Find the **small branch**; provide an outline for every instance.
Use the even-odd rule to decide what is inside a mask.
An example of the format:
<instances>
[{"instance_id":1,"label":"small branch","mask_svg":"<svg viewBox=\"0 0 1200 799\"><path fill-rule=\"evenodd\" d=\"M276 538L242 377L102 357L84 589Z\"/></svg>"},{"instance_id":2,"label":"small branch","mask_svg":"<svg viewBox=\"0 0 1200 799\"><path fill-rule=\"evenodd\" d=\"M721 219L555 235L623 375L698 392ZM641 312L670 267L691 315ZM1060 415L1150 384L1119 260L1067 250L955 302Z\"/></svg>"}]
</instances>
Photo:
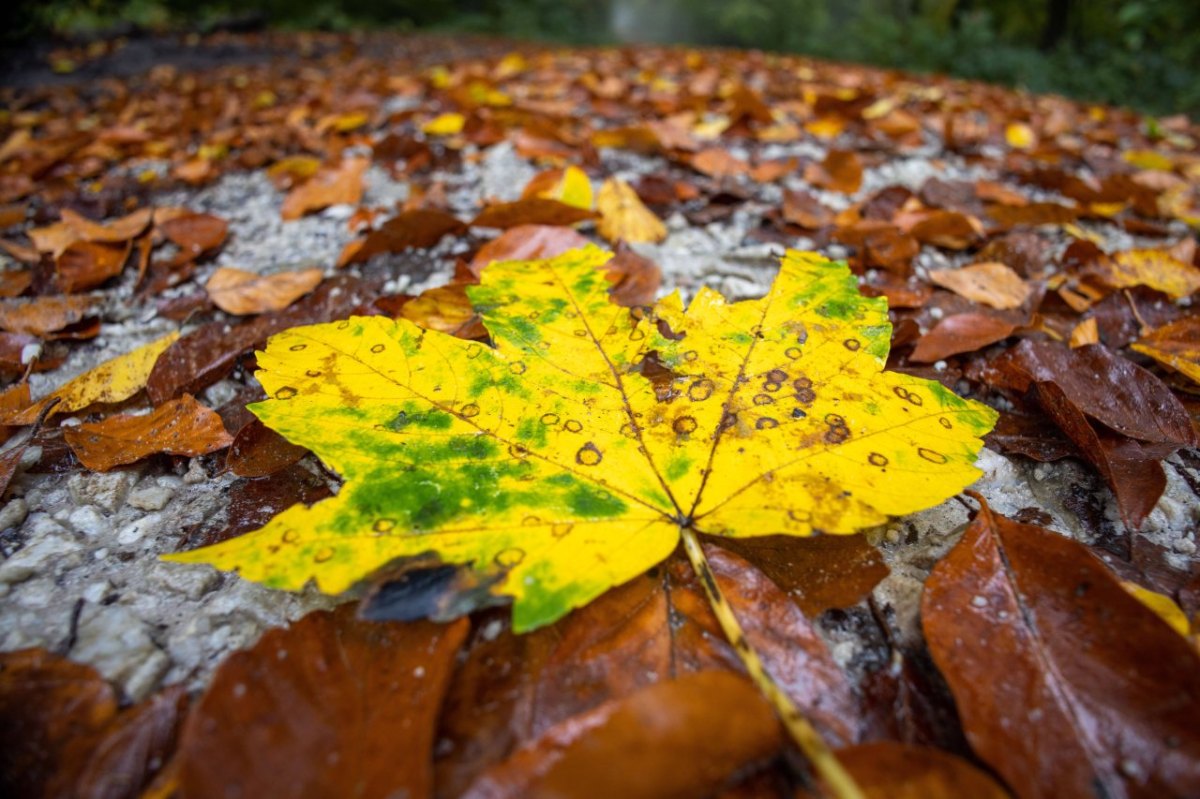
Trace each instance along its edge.
<instances>
[{"instance_id":1,"label":"small branch","mask_svg":"<svg viewBox=\"0 0 1200 799\"><path fill-rule=\"evenodd\" d=\"M702 585L716 617L727 639L734 648L752 680L764 695L779 717L793 740L811 763L816 773L828 788L833 799L866 799L864 794L838 760L819 733L769 673L756 650L750 645L731 607L722 593L695 533L689 528L681 528L684 547L690 562Z\"/></svg>"}]
</instances>

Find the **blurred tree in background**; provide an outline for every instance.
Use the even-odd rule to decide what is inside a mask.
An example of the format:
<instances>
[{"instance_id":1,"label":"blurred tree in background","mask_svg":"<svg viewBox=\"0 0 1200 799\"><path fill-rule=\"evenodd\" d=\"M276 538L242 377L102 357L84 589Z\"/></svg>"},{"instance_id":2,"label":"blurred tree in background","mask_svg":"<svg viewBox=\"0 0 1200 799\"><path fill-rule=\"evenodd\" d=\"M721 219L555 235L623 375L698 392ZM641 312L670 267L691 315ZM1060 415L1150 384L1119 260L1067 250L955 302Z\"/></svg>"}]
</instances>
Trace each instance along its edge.
<instances>
[{"instance_id":1,"label":"blurred tree in background","mask_svg":"<svg viewBox=\"0 0 1200 799\"><path fill-rule=\"evenodd\" d=\"M1058 92L1085 99L1131 105L1159 114L1200 111L1200 0L237 0L47 0L17 6L16 20L6 28L9 36L98 30L118 22L153 29L205 26L255 12L272 25L295 28L349 29L363 26L487 33L576 44L640 41L736 46L805 54L917 71L934 71L1007 84L1038 92Z\"/></svg>"}]
</instances>

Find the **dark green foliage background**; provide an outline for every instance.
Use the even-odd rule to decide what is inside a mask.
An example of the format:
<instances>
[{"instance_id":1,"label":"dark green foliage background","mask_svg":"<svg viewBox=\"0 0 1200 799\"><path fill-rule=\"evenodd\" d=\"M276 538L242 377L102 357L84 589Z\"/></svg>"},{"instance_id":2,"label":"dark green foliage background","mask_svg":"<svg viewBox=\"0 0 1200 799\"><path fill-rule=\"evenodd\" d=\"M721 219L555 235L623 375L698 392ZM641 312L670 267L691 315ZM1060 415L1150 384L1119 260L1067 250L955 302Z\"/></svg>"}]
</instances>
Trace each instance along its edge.
<instances>
[{"instance_id":1,"label":"dark green foliage background","mask_svg":"<svg viewBox=\"0 0 1200 799\"><path fill-rule=\"evenodd\" d=\"M1196 0L457 0L113 0L52 0L29 4L9 33L96 30L119 23L152 28L212 26L254 12L271 25L293 28L350 29L367 25L474 32L582 44L641 41L737 46L798 53L918 71L941 72L1002 83L1039 92L1058 92L1084 99L1129 105L1157 114L1186 113L1200 117L1200 2Z\"/></svg>"}]
</instances>

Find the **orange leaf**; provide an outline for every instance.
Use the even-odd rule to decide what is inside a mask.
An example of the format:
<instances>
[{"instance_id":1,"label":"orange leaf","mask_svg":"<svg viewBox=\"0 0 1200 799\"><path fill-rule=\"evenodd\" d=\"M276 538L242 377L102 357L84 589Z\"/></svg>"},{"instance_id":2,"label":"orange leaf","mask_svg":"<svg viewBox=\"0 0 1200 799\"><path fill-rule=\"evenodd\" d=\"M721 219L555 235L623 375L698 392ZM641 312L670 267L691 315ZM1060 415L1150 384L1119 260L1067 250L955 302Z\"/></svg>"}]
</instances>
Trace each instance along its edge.
<instances>
[{"instance_id":1,"label":"orange leaf","mask_svg":"<svg viewBox=\"0 0 1200 799\"><path fill-rule=\"evenodd\" d=\"M1012 309L1020 307L1029 297L1031 289L1014 270L999 262L981 262L958 269L935 270L928 273L929 279L937 285L950 290L970 300L999 309Z\"/></svg>"},{"instance_id":2,"label":"orange leaf","mask_svg":"<svg viewBox=\"0 0 1200 799\"><path fill-rule=\"evenodd\" d=\"M318 268L281 272L266 276L239 269L223 267L215 271L205 287L212 302L225 312L236 315L243 315L282 310L304 295L310 292L321 282L324 273Z\"/></svg>"},{"instance_id":3,"label":"orange leaf","mask_svg":"<svg viewBox=\"0 0 1200 799\"><path fill-rule=\"evenodd\" d=\"M97 422L64 428L64 438L84 466L95 471L107 471L117 466L132 463L150 455L162 452L191 457L206 454L229 446L233 439L226 431L220 418L214 411L201 405L188 394L181 398L168 401L147 415L119 415Z\"/></svg>"},{"instance_id":4,"label":"orange leaf","mask_svg":"<svg viewBox=\"0 0 1200 799\"><path fill-rule=\"evenodd\" d=\"M130 245L120 246L80 240L71 244L56 258L55 267L59 284L64 292L73 293L90 289L98 286L121 273L130 250Z\"/></svg>"},{"instance_id":5,"label":"orange leaf","mask_svg":"<svg viewBox=\"0 0 1200 799\"><path fill-rule=\"evenodd\" d=\"M590 210L577 207L552 199L536 197L509 202L493 204L485 207L471 223L472 226L505 229L528 224L534 224L558 226L569 225L588 219L595 218L596 213Z\"/></svg>"},{"instance_id":6,"label":"orange leaf","mask_svg":"<svg viewBox=\"0 0 1200 799\"><path fill-rule=\"evenodd\" d=\"M588 239L571 228L545 225L520 225L509 229L499 236L481 247L472 260L469 266L470 271L477 277L486 266L494 261L515 260L534 260L554 257L572 249L583 247L590 243Z\"/></svg>"},{"instance_id":7,"label":"orange leaf","mask_svg":"<svg viewBox=\"0 0 1200 799\"><path fill-rule=\"evenodd\" d=\"M84 241L104 243L123 243L131 240L144 233L151 221L153 213L152 209L144 208L108 223L96 223L69 209L62 209L61 214L62 220Z\"/></svg>"},{"instance_id":8,"label":"orange leaf","mask_svg":"<svg viewBox=\"0 0 1200 799\"><path fill-rule=\"evenodd\" d=\"M364 158L350 158L336 168L322 171L306 182L291 191L285 199L281 209L281 215L284 220L298 219L307 214L337 204L359 204L363 191L363 176L370 162Z\"/></svg>"}]
</instances>

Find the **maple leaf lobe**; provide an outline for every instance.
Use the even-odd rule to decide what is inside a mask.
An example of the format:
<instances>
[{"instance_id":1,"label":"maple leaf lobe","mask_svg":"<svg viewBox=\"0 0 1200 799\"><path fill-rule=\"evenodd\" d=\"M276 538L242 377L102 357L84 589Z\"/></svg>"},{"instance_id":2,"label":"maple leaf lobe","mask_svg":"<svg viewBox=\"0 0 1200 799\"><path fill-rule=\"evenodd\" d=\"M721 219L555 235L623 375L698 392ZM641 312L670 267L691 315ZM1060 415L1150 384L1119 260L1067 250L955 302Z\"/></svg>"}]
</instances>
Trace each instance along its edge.
<instances>
[{"instance_id":1,"label":"maple leaf lobe","mask_svg":"<svg viewBox=\"0 0 1200 799\"><path fill-rule=\"evenodd\" d=\"M890 337L885 302L862 298L847 267L810 254L789 253L770 294L758 300L732 303L704 288L685 311L678 294L661 300L650 317L639 319L610 301L603 267L611 254L589 246L548 260L493 262L468 294L492 337L493 347L422 329L407 321L368 316L287 331L272 338L260 359L259 377L270 399L252 408L265 424L313 451L344 478L341 493L308 509L294 506L254 533L171 559L212 564L279 588L297 589L313 578L324 592L340 593L395 559L434 554L443 563L468 564L482 574L492 594L512 597L517 630L546 624L666 558L678 542L680 526L720 536L849 532L940 502L977 478L973 459L996 414L931 382L882 371ZM642 368L653 351L666 371L651 380Z\"/></svg>"}]
</instances>

